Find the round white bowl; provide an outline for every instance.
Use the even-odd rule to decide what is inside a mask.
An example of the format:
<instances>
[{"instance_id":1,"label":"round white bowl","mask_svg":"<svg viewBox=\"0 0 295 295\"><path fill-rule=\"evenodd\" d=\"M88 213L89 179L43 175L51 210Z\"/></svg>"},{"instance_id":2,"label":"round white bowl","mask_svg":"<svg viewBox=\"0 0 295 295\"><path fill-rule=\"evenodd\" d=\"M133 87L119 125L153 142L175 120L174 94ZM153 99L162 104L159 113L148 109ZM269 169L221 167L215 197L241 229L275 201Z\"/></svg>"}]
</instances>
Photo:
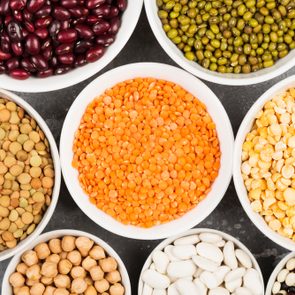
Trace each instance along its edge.
<instances>
[{"instance_id":1,"label":"round white bowl","mask_svg":"<svg viewBox=\"0 0 295 295\"><path fill-rule=\"evenodd\" d=\"M54 186L51 198L51 203L47 209L41 221L33 232L26 238L23 241L19 242L15 248L10 249L0 252L0 262L13 256L21 251L35 240L47 225L53 214L58 200L60 188L61 180L61 170L60 166L58 150L53 136L50 130L45 122L42 118L28 103L18 96L13 93L0 89L0 97L5 98L14 102L19 106L23 108L30 116L34 118L41 129L44 133L48 141L50 146L51 156L52 156L55 173Z\"/></svg>"},{"instance_id":2,"label":"round white bowl","mask_svg":"<svg viewBox=\"0 0 295 295\"><path fill-rule=\"evenodd\" d=\"M69 87L85 80L98 72L111 62L120 52L128 41L132 34L136 26L140 16L143 4L143 0L128 0L128 5L122 17L122 23L114 43L109 47L107 49L103 57L97 61L75 69L63 75L56 75L45 78L39 78L31 77L26 80L20 80L14 79L5 74L0 74L0 83L5 89L22 92L30 92L34 93L51 91Z\"/></svg>"},{"instance_id":3,"label":"round white bowl","mask_svg":"<svg viewBox=\"0 0 295 295\"><path fill-rule=\"evenodd\" d=\"M198 229L193 229L167 239L161 242L151 253L148 257L143 267L139 278L138 289L138 295L142 295L143 287L142 275L145 270L148 269L152 262L152 257L154 253L154 252L159 250L161 251L167 246L171 244L177 239L183 237L185 237L191 235L203 233L214 233L220 235L224 239L228 241L232 241L235 245L249 255L253 264L254 268L258 271L263 287L263 292L260 294L263 295L264 293L264 282L262 273L258 263L253 255L247 247L242 243L238 240L232 236L221 231L211 229L203 228L196 228Z\"/></svg>"},{"instance_id":4,"label":"round white bowl","mask_svg":"<svg viewBox=\"0 0 295 295\"><path fill-rule=\"evenodd\" d=\"M124 66L114 69L104 74L93 81L80 93L69 110L61 133L60 148L62 169L65 182L73 198L82 211L97 224L114 233L127 237L137 239L158 239L167 237L176 234L193 227L204 219L213 211L220 201L225 193L231 179L232 171L233 134L230 122L226 112L217 97L206 85L196 78L188 73L178 68L163 64L153 63L138 63ZM78 180L78 171L71 166L73 155L72 147L76 130L78 129L81 119L88 104L96 97L101 94L107 89L122 81L137 77L153 77L166 80L171 81L180 85L195 96L206 105L208 111L216 124L222 154L221 159L221 165L218 176L213 184L212 189L204 200L193 209L182 217L171 222L147 229L122 224L100 210L94 205L90 203L88 196L83 191Z\"/></svg>"},{"instance_id":5,"label":"round white bowl","mask_svg":"<svg viewBox=\"0 0 295 295\"><path fill-rule=\"evenodd\" d=\"M277 265L273 271L268 281L266 289L265 295L272 295L272 288L276 280L278 273L284 268L286 264L290 259L295 257L295 252L291 252L293 253L290 253L281 260Z\"/></svg>"},{"instance_id":6,"label":"round white bowl","mask_svg":"<svg viewBox=\"0 0 295 295\"><path fill-rule=\"evenodd\" d=\"M9 283L9 276L15 271L16 267L20 261L22 254L26 251L34 248L37 244L48 241L55 238L59 238L68 235L77 237L81 236L90 238L97 244L103 248L104 248L107 253L111 256L115 258L118 263L118 268L121 274L122 279L122 283L125 288L125 295L131 295L131 288L129 276L125 266L123 262L115 250L109 245L105 242L99 238L93 235L83 231L67 229L57 230L45 233L40 236L33 242L20 252L12 259L7 268L4 275L2 285L2 295L13 295L12 289Z\"/></svg>"},{"instance_id":7,"label":"round white bowl","mask_svg":"<svg viewBox=\"0 0 295 295\"><path fill-rule=\"evenodd\" d=\"M292 76L276 84L267 91L261 96L258 99L250 109L241 124L236 137L235 142L234 154L233 175L234 182L238 197L243 207L247 214L250 219L262 233L274 242L285 248L295 252L295 242L289 239L282 236L271 229L260 214L253 211L251 207L246 188L242 177L241 170L241 162L242 146L244 142L247 135L251 129L256 115L263 107L265 103L273 98L275 94L286 90L291 87L295 87L295 76Z\"/></svg>"},{"instance_id":8,"label":"round white bowl","mask_svg":"<svg viewBox=\"0 0 295 295\"><path fill-rule=\"evenodd\" d=\"M205 69L197 63L186 59L181 50L179 50L175 44L167 37L162 27L162 24L158 15L158 8L156 4L156 0L144 0L145 8L147 14L148 20L153 32L159 43L168 55L181 67L198 77L214 83L228 85L249 85L267 81L291 69L295 64L295 50L293 50L285 57L276 62L276 64L270 68L264 69L254 73L244 74L223 74Z\"/></svg>"}]
</instances>

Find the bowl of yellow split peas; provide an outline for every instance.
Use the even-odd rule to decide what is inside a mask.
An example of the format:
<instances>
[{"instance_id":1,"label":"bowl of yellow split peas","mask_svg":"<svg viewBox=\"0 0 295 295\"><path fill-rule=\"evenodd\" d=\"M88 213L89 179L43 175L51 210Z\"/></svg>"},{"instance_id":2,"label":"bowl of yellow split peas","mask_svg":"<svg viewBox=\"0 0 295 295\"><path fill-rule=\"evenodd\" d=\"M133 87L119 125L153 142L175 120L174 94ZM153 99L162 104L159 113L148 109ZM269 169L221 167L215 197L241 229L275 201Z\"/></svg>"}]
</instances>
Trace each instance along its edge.
<instances>
[{"instance_id":1,"label":"bowl of yellow split peas","mask_svg":"<svg viewBox=\"0 0 295 295\"><path fill-rule=\"evenodd\" d=\"M263 94L250 109L244 119L237 134L234 153L234 166L233 171L235 187L242 206L253 223L270 239L281 246L295 252L295 134L294 130L295 114L295 76L292 76L276 84Z\"/></svg>"},{"instance_id":2,"label":"bowl of yellow split peas","mask_svg":"<svg viewBox=\"0 0 295 295\"><path fill-rule=\"evenodd\" d=\"M61 174L58 152L55 141L48 127L45 122L41 117L31 106L18 96L5 90L0 90L0 206L0 261L11 257L20 251L33 241L42 231L49 221L55 209L57 202L60 188Z\"/></svg>"}]
</instances>

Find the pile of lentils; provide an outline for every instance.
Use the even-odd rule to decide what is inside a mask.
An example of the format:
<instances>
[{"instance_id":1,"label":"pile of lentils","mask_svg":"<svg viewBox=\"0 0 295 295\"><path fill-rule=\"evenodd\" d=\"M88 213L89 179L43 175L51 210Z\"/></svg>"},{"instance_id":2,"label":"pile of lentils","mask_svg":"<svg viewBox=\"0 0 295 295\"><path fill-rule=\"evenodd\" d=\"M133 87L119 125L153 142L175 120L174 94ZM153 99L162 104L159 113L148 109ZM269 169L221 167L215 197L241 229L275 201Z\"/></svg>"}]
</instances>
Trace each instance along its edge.
<instances>
[{"instance_id":1,"label":"pile of lentils","mask_svg":"<svg viewBox=\"0 0 295 295\"><path fill-rule=\"evenodd\" d=\"M275 282L272 288L272 294L275 295L294 295L295 293L295 257L294 257L289 260L288 261L284 267L278 274Z\"/></svg>"},{"instance_id":2,"label":"pile of lentils","mask_svg":"<svg viewBox=\"0 0 295 295\"><path fill-rule=\"evenodd\" d=\"M31 76L42 78L54 75L63 74L73 69L98 60L103 56L107 47L113 43L121 24L121 16L127 5L127 0L2 0L0 4L0 73L5 73L16 79L24 80Z\"/></svg>"},{"instance_id":3,"label":"pile of lentils","mask_svg":"<svg viewBox=\"0 0 295 295\"><path fill-rule=\"evenodd\" d=\"M13 102L0 97L0 252L9 248L14 248L18 242L24 239L34 231L36 226L41 220L47 208L51 202L51 198L54 181L54 170L48 142L44 134L33 118L26 114L24 110Z\"/></svg>"},{"instance_id":4,"label":"pile of lentils","mask_svg":"<svg viewBox=\"0 0 295 295\"><path fill-rule=\"evenodd\" d=\"M202 0L156 0L159 8L158 14L163 24L163 28L167 35L183 52L186 58L191 61L195 61L204 68L222 73L249 73L273 66L276 61L286 56L295 46L295 0L249 0L245 1L237 0L213 0L208 1Z\"/></svg>"}]
</instances>

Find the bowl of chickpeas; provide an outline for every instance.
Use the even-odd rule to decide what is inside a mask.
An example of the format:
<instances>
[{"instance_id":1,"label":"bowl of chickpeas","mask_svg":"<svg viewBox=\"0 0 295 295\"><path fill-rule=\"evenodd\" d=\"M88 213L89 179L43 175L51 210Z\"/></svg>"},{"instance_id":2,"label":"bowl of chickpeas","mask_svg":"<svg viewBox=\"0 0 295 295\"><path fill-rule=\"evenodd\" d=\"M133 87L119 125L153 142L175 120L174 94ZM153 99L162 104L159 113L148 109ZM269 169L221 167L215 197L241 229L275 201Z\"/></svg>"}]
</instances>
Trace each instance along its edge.
<instances>
[{"instance_id":1,"label":"bowl of chickpeas","mask_svg":"<svg viewBox=\"0 0 295 295\"><path fill-rule=\"evenodd\" d=\"M18 96L5 90L0 90L0 206L0 261L8 258L14 255L20 251L33 241L42 231L49 221L55 209L59 195L61 176L61 172L58 152L55 141L48 127L45 122L41 117L31 106Z\"/></svg>"},{"instance_id":2,"label":"bowl of chickpeas","mask_svg":"<svg viewBox=\"0 0 295 295\"><path fill-rule=\"evenodd\" d=\"M294 32L295 24L294 19L295 11L293 2L289 0L275 1L207 1L185 0L176 1L162 0L144 0L148 20L153 32L159 43L168 55L180 66L196 76L211 82L227 85L247 85L260 83L278 76L292 68L295 64L295 43Z\"/></svg>"},{"instance_id":3,"label":"bowl of chickpeas","mask_svg":"<svg viewBox=\"0 0 295 295\"><path fill-rule=\"evenodd\" d=\"M294 132L295 112L295 76L291 76L275 85L263 94L250 109L246 115L237 133L234 152L234 165L233 170L234 182L238 196L243 207L252 222L256 225L258 229L274 242L287 249L295 252L295 176L294 172L295 158L295 136Z\"/></svg>"},{"instance_id":4,"label":"bowl of chickpeas","mask_svg":"<svg viewBox=\"0 0 295 295\"><path fill-rule=\"evenodd\" d=\"M14 257L8 266L3 279L2 290L2 295L37 295L41 294L48 295L63 295L76 294L95 295L99 294L120 295L131 295L131 289L129 277L124 264L117 253L105 242L99 238L91 234L76 230L57 230L43 234Z\"/></svg>"},{"instance_id":5,"label":"bowl of chickpeas","mask_svg":"<svg viewBox=\"0 0 295 295\"><path fill-rule=\"evenodd\" d=\"M114 69L99 77L86 87L76 99L69 111L62 130L60 148L63 173L67 186L73 199L84 213L97 224L116 234L135 239L161 239L181 232L194 226L206 218L220 202L230 182L232 170L233 134L227 114L217 97L208 87L195 77L176 67L157 63L136 63Z\"/></svg>"}]
</instances>

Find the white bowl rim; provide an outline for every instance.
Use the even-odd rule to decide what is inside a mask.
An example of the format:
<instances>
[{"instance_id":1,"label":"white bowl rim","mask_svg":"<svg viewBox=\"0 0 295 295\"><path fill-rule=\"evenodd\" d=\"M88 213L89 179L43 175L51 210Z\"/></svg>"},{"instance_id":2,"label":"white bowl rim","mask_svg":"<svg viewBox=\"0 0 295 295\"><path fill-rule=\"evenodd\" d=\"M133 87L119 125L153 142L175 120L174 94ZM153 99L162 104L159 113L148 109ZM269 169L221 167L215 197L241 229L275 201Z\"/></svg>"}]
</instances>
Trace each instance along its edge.
<instances>
[{"instance_id":1,"label":"white bowl rim","mask_svg":"<svg viewBox=\"0 0 295 295\"><path fill-rule=\"evenodd\" d=\"M5 74L0 74L0 87L14 91L35 93L42 92L47 92L61 89L75 85L89 78L97 73L107 66L121 52L133 33L135 29L141 13L143 4L143 0L128 0L128 5L122 16L122 24L118 33L117 33L115 42L108 47L103 57L97 61L72 70L67 73L60 75L55 75L45 78L39 78L31 77L25 80L20 80L14 79Z\"/></svg>"},{"instance_id":2,"label":"white bowl rim","mask_svg":"<svg viewBox=\"0 0 295 295\"><path fill-rule=\"evenodd\" d=\"M61 182L61 169L58 150L55 140L49 128L46 123L36 110L28 103L23 99L17 95L4 89L0 89L0 94L9 100L14 102L25 110L31 117L35 119L38 125L44 133L48 141L50 146L51 156L52 156L55 173L54 186L51 198L51 203L47 209L42 219L33 232L22 241L14 248L6 250L0 253L0 262L13 256L24 249L29 244L40 235L50 220L55 210L58 201Z\"/></svg>"},{"instance_id":3,"label":"white bowl rim","mask_svg":"<svg viewBox=\"0 0 295 295\"><path fill-rule=\"evenodd\" d=\"M90 238L97 244L101 246L109 255L115 258L119 266L123 284L125 288L125 295L131 295L131 288L130 279L126 267L124 263L117 252L107 243L103 240L93 234L83 231L79 230L67 229L61 229L59 230L55 230L47 232L39 236L34 242L29 245L19 253L11 260L6 269L3 277L2 288L2 295L12 295L10 286L9 281L9 275L15 271L16 267L20 260L21 255L26 251L34 248L37 244L42 242L46 242L54 238L66 236L73 236L77 237L81 236Z\"/></svg>"},{"instance_id":4,"label":"white bowl rim","mask_svg":"<svg viewBox=\"0 0 295 295\"><path fill-rule=\"evenodd\" d=\"M291 258L295 258L295 252L291 252L283 258L281 260L276 266L271 275L268 281L266 289L265 295L272 295L272 289L273 285L275 282L278 274L283 268L286 264Z\"/></svg>"},{"instance_id":5,"label":"white bowl rim","mask_svg":"<svg viewBox=\"0 0 295 295\"><path fill-rule=\"evenodd\" d=\"M60 149L62 170L65 182L72 197L77 204L84 213L97 224L114 233L128 238L150 240L165 238L193 227L207 217L216 207L223 197L229 185L232 174L232 162L233 144L234 140L232 128L227 113L216 95L202 82L194 76L179 68L164 64L158 63L135 63L118 67L105 73L93 81L79 94L69 110L62 129L60 143ZM117 83L137 77L152 77L172 81L186 88L183 84L177 82L180 75L186 77L186 84L193 83L194 87L200 87L207 95L210 95L210 107L218 110L218 118L214 119L217 127L217 132L223 134L223 139L218 135L222 152L221 161L221 169L218 176L214 182L211 190L205 199L189 212L183 216L192 215L195 209L202 206L192 220L187 220L182 217L171 222L147 229L131 226L126 226L120 223L108 215L96 208L95 214L90 213L94 205L89 202L83 202L81 196L85 196L88 198L79 185L74 188L72 177L78 179L77 171L73 174L71 163L68 159L72 154L72 147L65 147L72 139L74 135L73 128L73 118L82 115L89 102L93 100L95 96L91 94L91 99L87 100L87 93L92 91L97 85L106 84L106 80L109 85L105 86L103 91ZM212 198L212 192L217 184L221 186ZM122 75L114 81L113 76L120 73ZM205 101L198 95L198 100ZM222 119L222 124L216 124ZM143 73L137 74L138 71L145 72ZM96 96L102 93L98 91ZM169 78L164 76L170 74ZM169 230L166 228L169 223ZM208 108L208 104L205 103L209 112ZM112 79L112 83L108 81ZM213 99L214 104L211 103Z\"/></svg>"},{"instance_id":6,"label":"white bowl rim","mask_svg":"<svg viewBox=\"0 0 295 295\"><path fill-rule=\"evenodd\" d=\"M234 153L233 160L233 178L236 191L241 204L248 217L261 232L270 239L282 247L287 249L291 251L295 251L295 242L293 242L289 239L284 237L270 229L262 217L257 213L252 210L241 174L241 159L242 145L245 139L246 134L247 134L252 126L254 119L255 115L261 110L265 103L273 98L276 93L280 92L289 88L293 85L295 86L295 74L285 79L274 85L261 95L248 111L241 124L237 133L235 141Z\"/></svg>"},{"instance_id":7,"label":"white bowl rim","mask_svg":"<svg viewBox=\"0 0 295 295\"><path fill-rule=\"evenodd\" d=\"M156 9L156 1L144 0L145 9L149 23L156 38L161 46L171 59L184 69L198 77L214 83L232 86L237 86L255 84L267 81L280 75L292 68L295 64L295 50L293 50L285 57L277 61L275 65L269 68L263 69L254 73L246 74L222 74L208 70L199 65L195 62L191 62L186 59L181 52L166 35L162 28L162 26L157 14L155 13Z\"/></svg>"},{"instance_id":8,"label":"white bowl rim","mask_svg":"<svg viewBox=\"0 0 295 295\"><path fill-rule=\"evenodd\" d=\"M259 265L256 259L250 250L243 243L233 236L222 231L217 230L208 228L195 228L174 236L164 240L154 248L146 260L142 268L139 279L138 288L138 295L142 295L142 290L143 286L142 277L143 272L148 268L151 263L153 253L158 250L162 250L167 246L173 243L176 239L196 234L205 233L212 233L217 234L222 236L222 238L228 240L226 241L231 241L242 250L246 252L249 256L251 260L254 265L254 267L258 272L262 283L263 289L262 295L264 294L264 281L262 273Z\"/></svg>"}]
</instances>

